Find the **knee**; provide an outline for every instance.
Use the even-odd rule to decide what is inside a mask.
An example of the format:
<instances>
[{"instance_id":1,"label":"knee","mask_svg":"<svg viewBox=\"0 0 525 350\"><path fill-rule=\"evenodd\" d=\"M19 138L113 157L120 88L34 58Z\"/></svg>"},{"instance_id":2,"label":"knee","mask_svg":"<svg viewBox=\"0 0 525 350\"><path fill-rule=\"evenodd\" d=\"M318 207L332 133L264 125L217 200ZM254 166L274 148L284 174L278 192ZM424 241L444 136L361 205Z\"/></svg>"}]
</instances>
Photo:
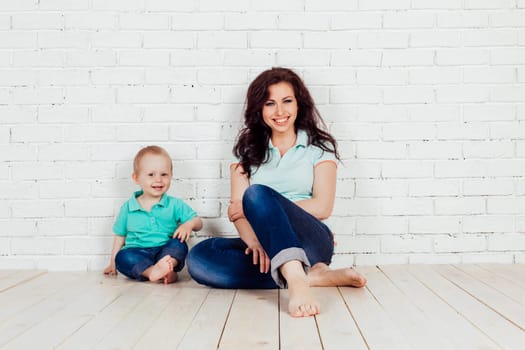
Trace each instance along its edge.
<instances>
[{"instance_id":1,"label":"knee","mask_svg":"<svg viewBox=\"0 0 525 350\"><path fill-rule=\"evenodd\" d=\"M273 190L269 187L264 185L259 184L255 184L250 186L245 190L242 201L243 205L243 209L246 210L252 208L256 208L260 209L268 200L271 196Z\"/></svg>"},{"instance_id":2,"label":"knee","mask_svg":"<svg viewBox=\"0 0 525 350\"><path fill-rule=\"evenodd\" d=\"M205 240L195 245L189 252L186 259L186 263L188 272L193 279L199 283L209 285L207 280L210 275L206 272L210 267L206 260L206 255L208 240Z\"/></svg>"},{"instance_id":3,"label":"knee","mask_svg":"<svg viewBox=\"0 0 525 350\"><path fill-rule=\"evenodd\" d=\"M116 255L115 258L115 262L117 269L119 269L124 266L134 265L136 259L125 249L121 249Z\"/></svg>"},{"instance_id":4,"label":"knee","mask_svg":"<svg viewBox=\"0 0 525 350\"><path fill-rule=\"evenodd\" d=\"M166 247L169 249L174 249L185 256L188 254L188 248L187 243L183 242L176 238L172 238L166 243Z\"/></svg>"}]
</instances>

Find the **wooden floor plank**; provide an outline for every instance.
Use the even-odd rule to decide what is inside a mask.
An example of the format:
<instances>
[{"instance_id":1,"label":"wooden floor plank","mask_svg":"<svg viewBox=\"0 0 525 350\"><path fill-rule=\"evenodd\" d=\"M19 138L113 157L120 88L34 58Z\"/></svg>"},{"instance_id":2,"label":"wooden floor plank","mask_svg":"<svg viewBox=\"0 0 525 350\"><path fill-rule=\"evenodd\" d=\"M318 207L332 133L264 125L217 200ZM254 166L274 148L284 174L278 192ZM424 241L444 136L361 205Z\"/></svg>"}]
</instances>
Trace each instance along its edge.
<instances>
[{"instance_id":1,"label":"wooden floor plank","mask_svg":"<svg viewBox=\"0 0 525 350\"><path fill-rule=\"evenodd\" d=\"M346 303L353 315L362 334L369 348L374 350L389 349L389 350L400 349L404 350L409 349L415 349L409 342L404 334L398 327L397 320L392 318L373 295L373 290L368 285L363 288L339 287L342 293ZM361 267L357 269L368 279L369 275L375 273L376 267Z\"/></svg>"},{"instance_id":2,"label":"wooden floor plank","mask_svg":"<svg viewBox=\"0 0 525 350\"><path fill-rule=\"evenodd\" d=\"M317 350L322 349L322 346L315 319L314 317L303 317L299 318L291 317L288 311L288 304L289 298L287 289L279 289L279 304L280 308L279 312L280 328L280 349L285 350Z\"/></svg>"},{"instance_id":3,"label":"wooden floor plank","mask_svg":"<svg viewBox=\"0 0 525 350\"><path fill-rule=\"evenodd\" d=\"M0 293L3 292L20 284L28 281L42 275L46 273L45 271L33 270L19 270L17 271L13 270L3 271L0 277Z\"/></svg>"},{"instance_id":4,"label":"wooden floor plank","mask_svg":"<svg viewBox=\"0 0 525 350\"><path fill-rule=\"evenodd\" d=\"M72 280L67 279L68 274L59 274L58 277L64 276L69 283L52 286L47 290L52 293L45 296L29 307L22 310L2 322L0 326L0 345L3 345L5 349L19 349L39 347L46 348L43 344L48 344L51 338L55 339L54 334L58 337L63 337L66 330L61 328L51 329L51 335L42 330L43 324L60 311L66 309L78 296L83 294L95 281L92 275L86 275L85 273L83 277L79 274L73 275L79 277ZM56 287L60 287L57 292ZM50 282L59 282L51 280ZM40 291L36 293L41 293L44 291ZM61 323L63 321L56 319ZM85 319L80 320L85 322Z\"/></svg>"},{"instance_id":5,"label":"wooden floor plank","mask_svg":"<svg viewBox=\"0 0 525 350\"><path fill-rule=\"evenodd\" d=\"M201 306L179 345L176 349L183 350L210 349L216 349L218 346L235 294L235 290L211 289L209 293Z\"/></svg>"},{"instance_id":6,"label":"wooden floor plank","mask_svg":"<svg viewBox=\"0 0 525 350\"><path fill-rule=\"evenodd\" d=\"M86 349L93 349L98 344L103 343L103 339L117 327L151 292L142 287L139 283L125 284L129 287L121 292L110 304L103 308L87 322L74 332L65 337L61 343L56 347L59 349L76 349L81 350Z\"/></svg>"},{"instance_id":7,"label":"wooden floor plank","mask_svg":"<svg viewBox=\"0 0 525 350\"><path fill-rule=\"evenodd\" d=\"M476 265L456 265L456 267L490 287L497 290L521 305L525 307L525 289L520 287L516 282L510 280L488 271ZM525 274L522 278L525 280Z\"/></svg>"},{"instance_id":8,"label":"wooden floor plank","mask_svg":"<svg viewBox=\"0 0 525 350\"><path fill-rule=\"evenodd\" d=\"M492 286L481 282L458 268L446 265L437 267L437 270L444 275L451 281L491 309L495 310L499 314L525 331L525 307L519 303L508 297Z\"/></svg>"},{"instance_id":9,"label":"wooden floor plank","mask_svg":"<svg viewBox=\"0 0 525 350\"><path fill-rule=\"evenodd\" d=\"M158 284L152 284L148 282L142 283L137 283L137 288L143 291L144 296L137 306L134 308L93 348L96 349L130 349L151 326L155 319L160 315L175 293L172 287Z\"/></svg>"},{"instance_id":10,"label":"wooden floor plank","mask_svg":"<svg viewBox=\"0 0 525 350\"><path fill-rule=\"evenodd\" d=\"M443 349L454 349L455 347L447 337L442 337L436 336L436 331L435 326L432 321L432 315L424 313L421 309L415 306L410 298L403 293L386 277L380 269L375 269L367 274L368 285L369 289L376 299L382 306L391 319L396 319L396 323L398 327L405 335L408 342L416 349L440 350Z\"/></svg>"},{"instance_id":11,"label":"wooden floor plank","mask_svg":"<svg viewBox=\"0 0 525 350\"><path fill-rule=\"evenodd\" d=\"M482 331L488 337L494 342L503 348L508 349L523 349L521 344L525 344L525 333L489 308L458 287L429 266L408 266L409 271L420 281L459 313Z\"/></svg>"},{"instance_id":12,"label":"wooden floor plank","mask_svg":"<svg viewBox=\"0 0 525 350\"><path fill-rule=\"evenodd\" d=\"M343 349L366 350L367 347L351 314L347 309L342 296L338 288L334 287L327 287L323 288L313 288L313 292L317 300L321 301L321 312L316 318L322 344L324 350L338 350Z\"/></svg>"},{"instance_id":13,"label":"wooden floor plank","mask_svg":"<svg viewBox=\"0 0 525 350\"><path fill-rule=\"evenodd\" d=\"M443 337L443 335L455 345L450 348L465 349L484 349L489 350L501 348L490 339L470 322L459 314L454 309L417 280L415 277L408 272L406 266L390 265L379 267L400 291L404 293L411 302L425 313L429 319L428 323L434 330L433 335L428 339L431 343L434 337Z\"/></svg>"},{"instance_id":14,"label":"wooden floor plank","mask_svg":"<svg viewBox=\"0 0 525 350\"><path fill-rule=\"evenodd\" d=\"M279 307L278 290L238 290L231 308L227 323L225 328L219 345L219 349L226 350L249 349L277 349L279 346ZM241 336L250 333L249 337Z\"/></svg>"},{"instance_id":15,"label":"wooden floor plank","mask_svg":"<svg viewBox=\"0 0 525 350\"><path fill-rule=\"evenodd\" d=\"M506 279L510 281L514 284L521 289L525 289L525 269L523 264L506 265L498 264L478 264L479 267L488 271L492 274Z\"/></svg>"},{"instance_id":16,"label":"wooden floor plank","mask_svg":"<svg viewBox=\"0 0 525 350\"><path fill-rule=\"evenodd\" d=\"M74 283L82 278L83 274L63 273L50 273L39 276L25 283L17 285L15 288L11 288L6 290L0 294L0 303L3 307L0 307L0 325L7 319L41 302L49 296L62 290L63 286L67 286Z\"/></svg>"},{"instance_id":17,"label":"wooden floor plank","mask_svg":"<svg viewBox=\"0 0 525 350\"><path fill-rule=\"evenodd\" d=\"M210 292L208 288L182 288L177 284L173 297L159 316L134 346L133 349L142 349L146 350L155 349L174 349L182 340L200 308Z\"/></svg>"}]
</instances>

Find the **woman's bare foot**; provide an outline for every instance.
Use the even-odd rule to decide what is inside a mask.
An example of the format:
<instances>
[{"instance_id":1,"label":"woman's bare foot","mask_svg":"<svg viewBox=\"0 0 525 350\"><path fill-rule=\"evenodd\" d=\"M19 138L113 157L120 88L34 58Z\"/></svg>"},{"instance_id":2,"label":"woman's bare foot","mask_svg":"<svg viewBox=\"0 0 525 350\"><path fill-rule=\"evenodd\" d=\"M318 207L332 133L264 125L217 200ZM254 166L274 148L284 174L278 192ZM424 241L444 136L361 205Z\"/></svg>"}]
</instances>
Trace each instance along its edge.
<instances>
[{"instance_id":1,"label":"woman's bare foot","mask_svg":"<svg viewBox=\"0 0 525 350\"><path fill-rule=\"evenodd\" d=\"M320 310L318 302L314 298L311 293L307 278L299 278L297 279L293 279L287 280L288 284L289 299L288 308L289 312L292 317L305 317L314 315L319 314Z\"/></svg>"},{"instance_id":2,"label":"woman's bare foot","mask_svg":"<svg viewBox=\"0 0 525 350\"><path fill-rule=\"evenodd\" d=\"M289 312L292 317L305 317L319 314L320 310L318 302L314 298L311 292L308 279L306 276L301 261L294 260L286 263L281 266L280 270L286 280L288 285L289 299L288 308Z\"/></svg>"},{"instance_id":3,"label":"woman's bare foot","mask_svg":"<svg viewBox=\"0 0 525 350\"><path fill-rule=\"evenodd\" d=\"M355 270L351 268L345 268L332 270L325 263L316 263L309 271L307 275L310 286L314 287L339 286L350 286L359 288L365 286L367 281L365 277Z\"/></svg>"},{"instance_id":4,"label":"woman's bare foot","mask_svg":"<svg viewBox=\"0 0 525 350\"><path fill-rule=\"evenodd\" d=\"M161 280L167 281L166 277L172 272L176 262L176 260L169 255L167 255L162 258L154 265L145 270L143 274L146 277L151 281L154 282Z\"/></svg>"}]
</instances>

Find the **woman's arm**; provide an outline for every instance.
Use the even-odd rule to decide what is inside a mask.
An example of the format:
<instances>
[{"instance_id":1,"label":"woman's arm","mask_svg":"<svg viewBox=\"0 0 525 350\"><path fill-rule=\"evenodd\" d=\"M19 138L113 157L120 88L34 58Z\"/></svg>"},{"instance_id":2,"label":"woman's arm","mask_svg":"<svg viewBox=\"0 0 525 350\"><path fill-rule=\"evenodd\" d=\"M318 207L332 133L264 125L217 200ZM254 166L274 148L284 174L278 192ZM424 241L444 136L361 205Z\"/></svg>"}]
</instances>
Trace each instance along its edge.
<instances>
[{"instance_id":1,"label":"woman's arm","mask_svg":"<svg viewBox=\"0 0 525 350\"><path fill-rule=\"evenodd\" d=\"M311 199L296 201L295 203L313 216L321 220L327 219L331 214L333 209L335 198L336 186L337 166L335 162L331 161L323 161L315 166L314 171L314 180L313 184L312 197Z\"/></svg>"},{"instance_id":2,"label":"woman's arm","mask_svg":"<svg viewBox=\"0 0 525 350\"><path fill-rule=\"evenodd\" d=\"M242 174L242 167L235 164L230 165L231 183L231 195L230 204L228 208L228 216L230 221L233 222L240 237L248 247L245 252L247 255L252 254L254 265L260 264L260 273L265 273L269 271L270 265L270 260L257 238L248 220L245 218L242 206L242 198L245 191L249 186L249 180L246 174Z\"/></svg>"}]
</instances>

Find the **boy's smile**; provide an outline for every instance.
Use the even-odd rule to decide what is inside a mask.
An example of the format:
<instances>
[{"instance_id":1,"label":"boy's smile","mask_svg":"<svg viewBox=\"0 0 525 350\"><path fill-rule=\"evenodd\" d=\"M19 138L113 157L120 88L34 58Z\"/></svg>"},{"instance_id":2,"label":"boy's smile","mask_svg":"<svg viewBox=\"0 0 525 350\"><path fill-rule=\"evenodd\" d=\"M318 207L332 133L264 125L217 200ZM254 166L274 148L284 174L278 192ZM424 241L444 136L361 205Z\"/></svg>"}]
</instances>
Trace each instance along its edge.
<instances>
[{"instance_id":1,"label":"boy's smile","mask_svg":"<svg viewBox=\"0 0 525 350\"><path fill-rule=\"evenodd\" d=\"M172 176L172 167L171 160L163 155L151 154L146 154L141 160L139 164L139 170L132 175L134 181L142 188L143 192L142 196L144 200L149 201L155 200L156 201L160 200L163 194L167 192L170 187Z\"/></svg>"}]
</instances>

